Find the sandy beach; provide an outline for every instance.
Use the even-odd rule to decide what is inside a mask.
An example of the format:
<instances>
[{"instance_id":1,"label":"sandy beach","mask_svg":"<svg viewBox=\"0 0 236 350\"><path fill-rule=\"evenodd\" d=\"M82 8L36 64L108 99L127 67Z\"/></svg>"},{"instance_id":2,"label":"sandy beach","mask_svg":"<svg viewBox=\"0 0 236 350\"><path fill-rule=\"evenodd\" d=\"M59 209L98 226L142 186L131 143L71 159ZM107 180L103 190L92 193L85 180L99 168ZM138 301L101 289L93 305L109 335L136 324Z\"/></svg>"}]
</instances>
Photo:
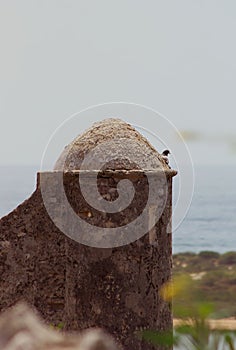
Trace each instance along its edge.
<instances>
[{"instance_id":1,"label":"sandy beach","mask_svg":"<svg viewBox=\"0 0 236 350\"><path fill-rule=\"evenodd\" d=\"M224 318L222 319L213 319L209 320L210 328L212 329L229 330L236 330L236 319L234 318ZM179 319L174 319L173 322L174 326L182 325L180 324L183 323L183 320ZM188 322L191 323L191 321Z\"/></svg>"}]
</instances>

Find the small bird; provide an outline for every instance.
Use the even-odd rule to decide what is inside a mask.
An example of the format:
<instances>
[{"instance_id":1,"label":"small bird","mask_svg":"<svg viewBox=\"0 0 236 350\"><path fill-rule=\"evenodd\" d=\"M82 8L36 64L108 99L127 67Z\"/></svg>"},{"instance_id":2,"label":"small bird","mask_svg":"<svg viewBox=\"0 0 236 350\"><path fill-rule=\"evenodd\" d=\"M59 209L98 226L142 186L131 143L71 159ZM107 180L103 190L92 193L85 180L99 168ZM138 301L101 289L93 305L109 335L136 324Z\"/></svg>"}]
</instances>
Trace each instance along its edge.
<instances>
[{"instance_id":1,"label":"small bird","mask_svg":"<svg viewBox=\"0 0 236 350\"><path fill-rule=\"evenodd\" d=\"M168 150L164 150L161 155L163 160L165 161L167 165L169 165L169 161L168 156L170 153L170 151Z\"/></svg>"}]
</instances>

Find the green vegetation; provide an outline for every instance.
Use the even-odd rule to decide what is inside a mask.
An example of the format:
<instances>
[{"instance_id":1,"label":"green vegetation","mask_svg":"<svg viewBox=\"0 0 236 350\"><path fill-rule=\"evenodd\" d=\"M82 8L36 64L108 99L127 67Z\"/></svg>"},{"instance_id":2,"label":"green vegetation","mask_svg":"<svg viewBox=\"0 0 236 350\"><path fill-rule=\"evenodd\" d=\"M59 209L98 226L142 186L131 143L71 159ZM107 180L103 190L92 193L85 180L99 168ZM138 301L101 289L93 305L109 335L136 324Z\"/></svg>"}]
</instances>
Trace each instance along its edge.
<instances>
[{"instance_id":1,"label":"green vegetation","mask_svg":"<svg viewBox=\"0 0 236 350\"><path fill-rule=\"evenodd\" d=\"M230 317L236 317L236 252L230 252L220 255L219 253L208 251L204 251L197 254L191 252L176 254L173 257L173 276L176 277L183 274L192 280L196 286L197 290L197 294L201 296L202 300L206 300L214 305L214 307L218 312L213 315L215 318ZM196 298L193 294L191 298ZM173 317L178 317L175 313Z\"/></svg>"},{"instance_id":2,"label":"green vegetation","mask_svg":"<svg viewBox=\"0 0 236 350\"><path fill-rule=\"evenodd\" d=\"M64 329L64 324L65 323L61 322L55 325L51 324L50 323L50 327L55 330L59 330L60 331Z\"/></svg>"},{"instance_id":3,"label":"green vegetation","mask_svg":"<svg viewBox=\"0 0 236 350\"><path fill-rule=\"evenodd\" d=\"M143 331L141 335L144 340L154 345L169 349L175 344L179 349L196 350L236 350L236 330L227 330L224 321L223 326L218 323L213 326L212 321L213 318L232 315L236 315L236 310L234 303L236 296L236 267L234 264L236 257L236 252L231 252L221 255L214 252L205 251L198 254L191 253L179 254L175 255L173 260L174 268L174 276L171 282L167 283L160 292L160 296L168 303L173 301L173 312L176 319L174 333L172 330L161 332L150 330Z\"/></svg>"},{"instance_id":4,"label":"green vegetation","mask_svg":"<svg viewBox=\"0 0 236 350\"><path fill-rule=\"evenodd\" d=\"M175 327L174 332L170 331L164 332L159 332L148 330L143 331L142 336L143 339L157 347L160 346L163 348L172 349L173 345L177 346L178 349L195 350L236 350L235 344L236 342L236 333L232 331L224 330L211 329L208 323L207 312L204 317L198 317L190 318L190 321L184 322L180 325Z\"/></svg>"}]
</instances>

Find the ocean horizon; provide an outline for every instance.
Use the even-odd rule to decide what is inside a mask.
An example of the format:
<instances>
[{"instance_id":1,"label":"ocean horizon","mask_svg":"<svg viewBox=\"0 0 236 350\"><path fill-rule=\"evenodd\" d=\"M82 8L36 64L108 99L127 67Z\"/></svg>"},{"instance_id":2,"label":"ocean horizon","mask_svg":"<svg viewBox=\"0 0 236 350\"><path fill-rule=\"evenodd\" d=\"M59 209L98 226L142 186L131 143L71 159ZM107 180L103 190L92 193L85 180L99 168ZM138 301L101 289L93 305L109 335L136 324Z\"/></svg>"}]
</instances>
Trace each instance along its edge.
<instances>
[{"instance_id":1,"label":"ocean horizon","mask_svg":"<svg viewBox=\"0 0 236 350\"><path fill-rule=\"evenodd\" d=\"M195 188L191 204L188 212L178 229L173 232L173 253L177 253L190 251L196 253L205 250L215 251L221 253L236 250L236 188L235 183L236 165L201 165L195 166ZM2 166L0 168L0 218L8 214L32 194L36 187L36 174L40 167L34 166ZM174 198L176 194L175 177L173 180Z\"/></svg>"}]
</instances>

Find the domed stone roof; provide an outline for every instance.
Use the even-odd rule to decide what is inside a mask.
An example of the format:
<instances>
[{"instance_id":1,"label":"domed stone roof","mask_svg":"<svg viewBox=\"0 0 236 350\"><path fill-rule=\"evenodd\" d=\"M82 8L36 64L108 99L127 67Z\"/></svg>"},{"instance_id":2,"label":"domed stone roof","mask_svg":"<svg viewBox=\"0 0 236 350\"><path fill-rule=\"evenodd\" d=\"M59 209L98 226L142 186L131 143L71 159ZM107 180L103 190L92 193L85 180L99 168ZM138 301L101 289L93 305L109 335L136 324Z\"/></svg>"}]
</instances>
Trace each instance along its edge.
<instances>
[{"instance_id":1,"label":"domed stone roof","mask_svg":"<svg viewBox=\"0 0 236 350\"><path fill-rule=\"evenodd\" d=\"M82 134L75 138L70 144L66 146L62 153L56 162L54 170L69 171L79 170L83 167L84 161L86 158L86 166L93 170L98 170L98 161L103 165L102 169L123 170L141 169L148 170L154 170L159 169L168 170L169 168L161 156L149 142L136 130L129 124L119 119L110 118L96 123Z\"/></svg>"}]
</instances>

